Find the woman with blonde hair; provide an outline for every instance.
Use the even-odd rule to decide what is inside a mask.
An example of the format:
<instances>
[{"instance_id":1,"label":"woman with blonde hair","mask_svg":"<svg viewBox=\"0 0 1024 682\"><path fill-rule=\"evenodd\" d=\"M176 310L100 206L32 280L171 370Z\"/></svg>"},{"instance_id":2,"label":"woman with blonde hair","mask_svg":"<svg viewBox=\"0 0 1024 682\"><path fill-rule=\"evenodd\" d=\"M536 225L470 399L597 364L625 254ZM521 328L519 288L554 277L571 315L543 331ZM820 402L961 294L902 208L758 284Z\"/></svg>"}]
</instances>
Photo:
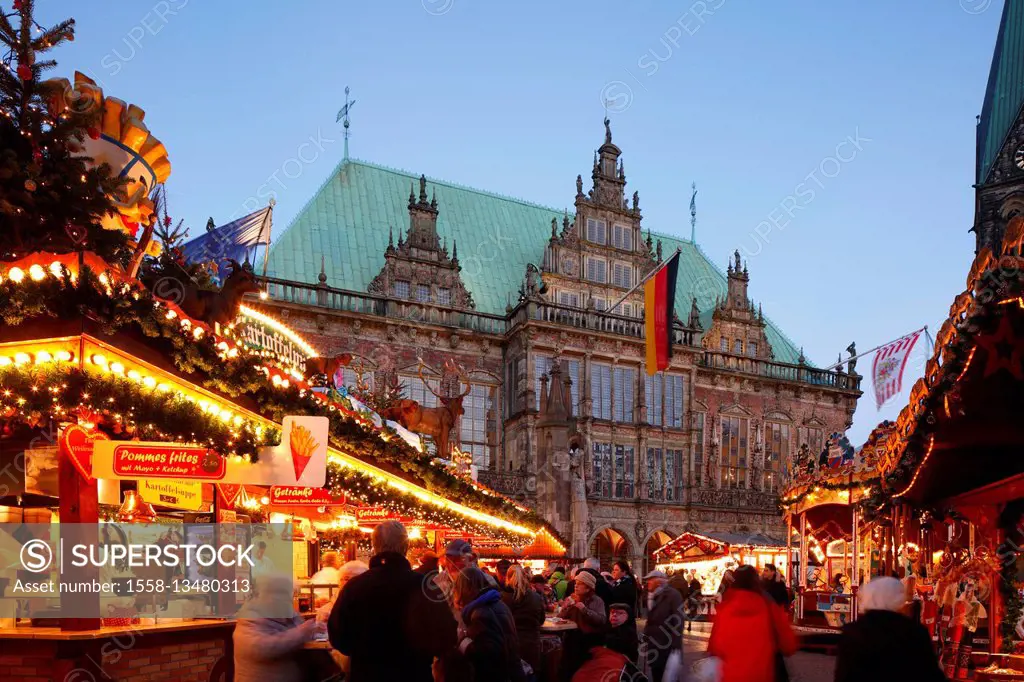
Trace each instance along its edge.
<instances>
[{"instance_id":1,"label":"woman with blonde hair","mask_svg":"<svg viewBox=\"0 0 1024 682\"><path fill-rule=\"evenodd\" d=\"M520 655L538 675L540 671L540 629L545 619L544 599L532 588L531 581L522 565L513 564L506 573L506 590L502 595L502 600L511 611L518 635Z\"/></svg>"}]
</instances>

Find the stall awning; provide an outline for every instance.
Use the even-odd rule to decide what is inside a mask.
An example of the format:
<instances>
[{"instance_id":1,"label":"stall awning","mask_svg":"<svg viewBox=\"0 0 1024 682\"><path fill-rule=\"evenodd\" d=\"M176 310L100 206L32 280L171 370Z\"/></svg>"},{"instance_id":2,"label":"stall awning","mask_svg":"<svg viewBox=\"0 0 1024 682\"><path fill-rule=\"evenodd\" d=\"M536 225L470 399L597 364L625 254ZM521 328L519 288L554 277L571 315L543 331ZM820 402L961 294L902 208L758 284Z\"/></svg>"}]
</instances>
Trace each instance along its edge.
<instances>
[{"instance_id":1,"label":"stall awning","mask_svg":"<svg viewBox=\"0 0 1024 682\"><path fill-rule=\"evenodd\" d=\"M729 554L732 550L740 548L749 549L761 549L782 550L786 547L785 541L758 533L741 533L711 532L704 534L686 532L657 549L654 556L659 563L666 561L678 562L685 561L698 561L718 558Z\"/></svg>"}]
</instances>

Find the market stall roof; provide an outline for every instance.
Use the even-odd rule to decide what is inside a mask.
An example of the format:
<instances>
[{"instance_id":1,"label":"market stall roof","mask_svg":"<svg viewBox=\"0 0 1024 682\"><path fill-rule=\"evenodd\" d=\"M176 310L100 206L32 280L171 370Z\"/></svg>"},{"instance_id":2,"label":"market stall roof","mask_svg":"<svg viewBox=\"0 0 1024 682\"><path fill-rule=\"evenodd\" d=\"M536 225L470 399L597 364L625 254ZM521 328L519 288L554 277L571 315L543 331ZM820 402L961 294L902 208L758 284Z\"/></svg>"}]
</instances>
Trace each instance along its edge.
<instances>
[{"instance_id":1,"label":"market stall roof","mask_svg":"<svg viewBox=\"0 0 1024 682\"><path fill-rule=\"evenodd\" d=\"M265 348L251 348L231 327L215 329L185 314L174 302L157 297L140 282L94 255L82 252L65 254L35 253L0 264L0 282L8 295L0 300L7 323L0 328L0 379L6 389L0 397L0 407L32 427L50 414L62 421L85 422L121 440L133 437L207 445L224 456L255 459L261 447L278 443L282 419L287 415L321 415L329 418L328 487L345 491L360 502L411 511L425 519L525 545L546 524L530 512L478 484L454 476L409 442L405 435L353 401L315 393L295 366L295 360Z\"/></svg>"},{"instance_id":2,"label":"market stall roof","mask_svg":"<svg viewBox=\"0 0 1024 682\"><path fill-rule=\"evenodd\" d=\"M669 559L673 561L698 561L717 558L728 555L733 548L770 549L784 549L786 545L785 541L758 533L745 533L711 532L704 534L693 532L684 532L655 551L655 558L659 562Z\"/></svg>"},{"instance_id":3,"label":"market stall roof","mask_svg":"<svg viewBox=\"0 0 1024 682\"><path fill-rule=\"evenodd\" d=\"M878 502L901 498L920 503L936 502L1012 479L1020 472L1019 452L1024 440L1024 300L1024 260L1016 255L1024 235L1024 217L1010 220L1000 253L995 256L987 246L979 252L969 273L966 290L956 297L936 338L933 355L926 365L925 376L914 385L909 401L897 419L880 466L885 489Z\"/></svg>"}]
</instances>

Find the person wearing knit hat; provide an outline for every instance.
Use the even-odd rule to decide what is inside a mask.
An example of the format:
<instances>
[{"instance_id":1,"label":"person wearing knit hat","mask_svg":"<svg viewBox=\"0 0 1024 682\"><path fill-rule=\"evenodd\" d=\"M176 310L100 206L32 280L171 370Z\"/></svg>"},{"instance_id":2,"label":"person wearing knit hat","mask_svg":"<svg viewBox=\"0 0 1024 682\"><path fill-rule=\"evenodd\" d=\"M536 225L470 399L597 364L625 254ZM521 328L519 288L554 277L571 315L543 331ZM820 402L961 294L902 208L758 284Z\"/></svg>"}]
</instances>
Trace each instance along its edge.
<instances>
[{"instance_id":1,"label":"person wearing knit hat","mask_svg":"<svg viewBox=\"0 0 1024 682\"><path fill-rule=\"evenodd\" d=\"M597 578L591 573L581 570L575 577L573 594L558 613L559 617L572 621L577 625L577 629L568 631L564 639L560 676L562 680L570 680L572 676L586 661L591 647L601 645L607 624L605 602L596 594Z\"/></svg>"}]
</instances>

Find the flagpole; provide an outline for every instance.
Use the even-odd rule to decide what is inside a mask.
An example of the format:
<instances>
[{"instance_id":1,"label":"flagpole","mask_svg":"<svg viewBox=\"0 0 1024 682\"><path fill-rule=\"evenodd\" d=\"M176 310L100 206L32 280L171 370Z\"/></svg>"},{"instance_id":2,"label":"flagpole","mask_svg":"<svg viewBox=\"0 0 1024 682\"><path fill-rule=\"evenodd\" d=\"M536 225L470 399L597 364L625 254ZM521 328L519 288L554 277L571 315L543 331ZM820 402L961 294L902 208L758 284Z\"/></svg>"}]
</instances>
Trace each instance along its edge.
<instances>
[{"instance_id":1,"label":"flagpole","mask_svg":"<svg viewBox=\"0 0 1024 682\"><path fill-rule=\"evenodd\" d=\"M269 255L270 233L268 230L266 243L264 245L265 248L263 270L263 278L266 278L267 274ZM269 201L267 214L264 219L264 226L269 222L272 230L272 213L276 202L273 196Z\"/></svg>"},{"instance_id":2,"label":"flagpole","mask_svg":"<svg viewBox=\"0 0 1024 682\"><path fill-rule=\"evenodd\" d=\"M901 339L906 338L916 333L924 331L927 339L928 335L928 325L925 326L885 343L879 345L875 347L851 357L843 360L839 363L835 363L824 368L827 371L842 367L850 361L855 360L868 355Z\"/></svg>"},{"instance_id":3,"label":"flagpole","mask_svg":"<svg viewBox=\"0 0 1024 682\"><path fill-rule=\"evenodd\" d=\"M613 305L604 311L605 314L609 314L618 307L632 294L662 269L674 258L678 257L681 252L681 247L677 247L677 249L669 259L663 262L660 266L656 268L641 281L629 290Z\"/></svg>"}]
</instances>

